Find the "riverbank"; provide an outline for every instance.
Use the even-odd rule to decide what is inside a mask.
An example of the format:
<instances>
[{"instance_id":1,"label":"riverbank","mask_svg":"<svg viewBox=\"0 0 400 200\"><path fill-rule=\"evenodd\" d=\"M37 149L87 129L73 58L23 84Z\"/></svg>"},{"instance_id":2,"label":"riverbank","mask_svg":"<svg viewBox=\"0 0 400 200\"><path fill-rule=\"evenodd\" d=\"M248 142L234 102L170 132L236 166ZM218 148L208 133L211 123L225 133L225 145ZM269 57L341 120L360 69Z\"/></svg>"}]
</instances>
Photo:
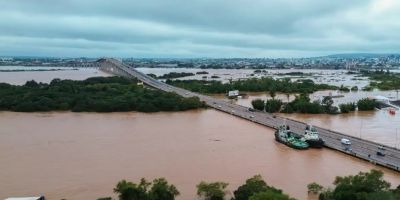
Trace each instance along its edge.
<instances>
[{"instance_id":1,"label":"riverbank","mask_svg":"<svg viewBox=\"0 0 400 200\"><path fill-rule=\"evenodd\" d=\"M395 185L400 184L400 177L397 173L340 153L326 149L299 152L275 142L273 135L274 130L209 109L192 111L167 113L163 112L149 114L132 112L103 114L95 113L73 113L69 112L29 113L0 112L0 157L1 163L0 180L0 197L30 195L43 193L50 199L93 199L103 196L113 195L111 190L120 179L136 181L143 177L150 179L163 176L179 188L182 194L178 199L195 199L195 185L202 181L225 181L230 183L229 190L231 191L255 174L261 174L269 184L282 189L290 195L299 199L307 199L307 183L317 182L326 186L330 185L334 177L353 174L373 168L385 171L385 178Z\"/></svg>"}]
</instances>

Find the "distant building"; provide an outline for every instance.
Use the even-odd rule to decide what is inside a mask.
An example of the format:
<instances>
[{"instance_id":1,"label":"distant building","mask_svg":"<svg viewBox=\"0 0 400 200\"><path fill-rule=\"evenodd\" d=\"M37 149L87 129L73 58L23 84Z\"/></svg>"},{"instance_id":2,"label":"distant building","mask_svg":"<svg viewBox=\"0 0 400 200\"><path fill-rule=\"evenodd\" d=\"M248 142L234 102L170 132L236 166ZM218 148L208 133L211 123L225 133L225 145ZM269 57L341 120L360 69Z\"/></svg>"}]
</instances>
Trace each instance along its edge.
<instances>
[{"instance_id":1,"label":"distant building","mask_svg":"<svg viewBox=\"0 0 400 200\"><path fill-rule=\"evenodd\" d=\"M388 104L390 103L390 99L386 97L378 95L379 96L370 97L370 99L376 100L378 102Z\"/></svg>"},{"instance_id":2,"label":"distant building","mask_svg":"<svg viewBox=\"0 0 400 200\"><path fill-rule=\"evenodd\" d=\"M9 58L3 57L4 58L0 58L1 61L13 61L13 58Z\"/></svg>"},{"instance_id":3,"label":"distant building","mask_svg":"<svg viewBox=\"0 0 400 200\"><path fill-rule=\"evenodd\" d=\"M228 93L228 97L232 97L239 96L239 90L232 90L234 91L229 91Z\"/></svg>"}]
</instances>

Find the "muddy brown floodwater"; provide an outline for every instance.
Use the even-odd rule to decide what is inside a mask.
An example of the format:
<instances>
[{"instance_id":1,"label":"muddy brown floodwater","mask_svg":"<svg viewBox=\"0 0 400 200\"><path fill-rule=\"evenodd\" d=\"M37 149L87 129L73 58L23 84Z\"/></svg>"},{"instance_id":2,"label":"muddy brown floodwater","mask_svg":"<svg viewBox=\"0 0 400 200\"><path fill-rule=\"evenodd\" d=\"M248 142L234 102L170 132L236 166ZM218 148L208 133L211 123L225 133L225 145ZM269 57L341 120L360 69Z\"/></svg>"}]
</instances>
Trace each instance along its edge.
<instances>
[{"instance_id":1,"label":"muddy brown floodwater","mask_svg":"<svg viewBox=\"0 0 400 200\"><path fill-rule=\"evenodd\" d=\"M381 109L383 110L352 112L345 114L330 115L328 114L302 114L298 113L288 114L279 113L279 115L315 125L357 137L387 145L393 147L400 148L400 113L398 109L396 114L390 114L389 109ZM368 92L360 91L358 92L340 93L345 96L341 98L333 98L335 107L340 103L355 102L358 100L370 96L380 95L391 96L397 95L395 91L374 91ZM267 93L248 93L248 97L235 100L231 102L252 108L251 101L255 99L261 99L266 100L271 98ZM318 91L309 96L313 101L324 95L328 95L331 91ZM286 103L288 98L285 94L278 93L276 97ZM289 97L289 101L291 101L296 97L292 93ZM213 95L218 98L225 98L225 95Z\"/></svg>"},{"instance_id":2,"label":"muddy brown floodwater","mask_svg":"<svg viewBox=\"0 0 400 200\"><path fill-rule=\"evenodd\" d=\"M274 141L273 130L214 110L200 110L187 112L146 114L133 112L108 114L90 113L24 113L0 112L0 199L12 196L29 196L43 194L50 199L93 199L106 196L113 196L112 189L121 178L137 182L142 176L148 179L159 177L166 177L170 183L175 184L181 193L179 200L196 199L195 185L201 181L225 181L230 183L229 188L231 192L248 178L256 174L261 174L269 184L282 189L289 194L301 200L307 198L306 185L314 181L327 186L331 184L335 176L347 175L372 169L379 169L385 171L385 178L396 187L400 182L400 174L366 162L328 149L299 151L287 147Z\"/></svg>"}]
</instances>

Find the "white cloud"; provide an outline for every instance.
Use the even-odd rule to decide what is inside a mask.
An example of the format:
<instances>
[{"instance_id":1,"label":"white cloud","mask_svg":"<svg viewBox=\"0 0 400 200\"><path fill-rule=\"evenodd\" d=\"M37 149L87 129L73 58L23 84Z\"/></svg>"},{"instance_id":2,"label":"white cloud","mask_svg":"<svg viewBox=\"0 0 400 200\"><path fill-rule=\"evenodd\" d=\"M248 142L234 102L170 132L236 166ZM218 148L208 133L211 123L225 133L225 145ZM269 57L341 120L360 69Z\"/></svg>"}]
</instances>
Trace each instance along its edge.
<instances>
[{"instance_id":1,"label":"white cloud","mask_svg":"<svg viewBox=\"0 0 400 200\"><path fill-rule=\"evenodd\" d=\"M252 1L238 0L227 1L223 0L168 0L128 1L120 0L110 1L106 0L88 1L56 1L46 0L40 1L16 0L10 1L0 0L0 55L76 56L113 56L138 57L293 57L323 55L331 53L352 52L400 52L400 3L394 0L355 0L350 2L346 0L331 1L325 0L256 0Z\"/></svg>"}]
</instances>

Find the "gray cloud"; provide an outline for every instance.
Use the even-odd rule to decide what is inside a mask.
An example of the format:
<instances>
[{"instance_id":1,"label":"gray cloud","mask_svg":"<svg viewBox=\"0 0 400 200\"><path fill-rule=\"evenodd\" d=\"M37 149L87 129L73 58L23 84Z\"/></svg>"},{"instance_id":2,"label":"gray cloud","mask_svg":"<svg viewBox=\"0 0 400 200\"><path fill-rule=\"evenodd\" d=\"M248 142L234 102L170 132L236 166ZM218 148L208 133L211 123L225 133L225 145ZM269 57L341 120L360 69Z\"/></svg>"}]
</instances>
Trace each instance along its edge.
<instances>
[{"instance_id":1,"label":"gray cloud","mask_svg":"<svg viewBox=\"0 0 400 200\"><path fill-rule=\"evenodd\" d=\"M154 0L140 1L106 0L86 1L68 0L64 1L54 0L33 1L29 0L0 0L0 55L78 56L113 56L136 57L291 57L312 56L346 52L400 52L400 14L396 11L400 10L400 4L394 0L338 0L334 1L322 0L254 0L250 1L240 0Z\"/></svg>"}]
</instances>

